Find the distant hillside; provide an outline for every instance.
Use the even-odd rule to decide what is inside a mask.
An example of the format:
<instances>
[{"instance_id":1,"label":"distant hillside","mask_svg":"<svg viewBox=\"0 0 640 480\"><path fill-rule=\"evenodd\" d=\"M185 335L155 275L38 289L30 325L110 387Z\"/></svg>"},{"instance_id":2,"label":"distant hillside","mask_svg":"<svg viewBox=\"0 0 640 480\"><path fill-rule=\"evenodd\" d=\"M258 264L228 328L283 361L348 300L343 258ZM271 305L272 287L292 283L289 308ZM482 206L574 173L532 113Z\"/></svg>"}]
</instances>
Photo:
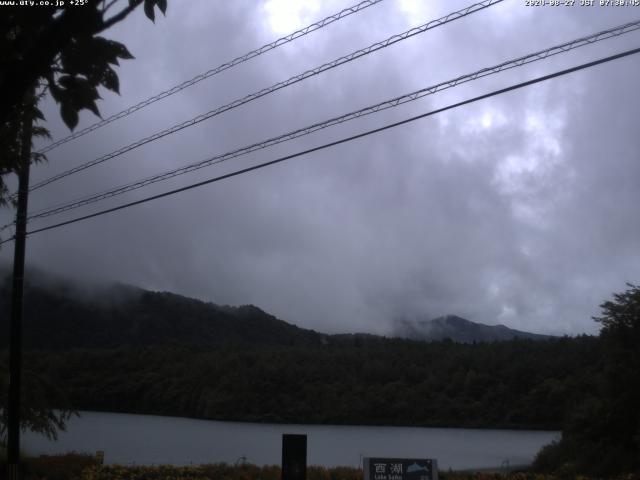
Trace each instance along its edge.
<instances>
[{"instance_id":1,"label":"distant hillside","mask_svg":"<svg viewBox=\"0 0 640 480\"><path fill-rule=\"evenodd\" d=\"M83 285L29 272L25 294L24 357L25 386L30 383L38 401L76 409L257 422L517 428L557 428L571 409L599 387L597 369L602 357L599 337L560 338L537 342L522 339L480 343L428 342L359 334L326 335L296 327L274 317L253 306L224 307L169 293L153 292L123 285L101 286ZM496 329L452 317L429 325L454 327L439 334L462 341L497 338L477 333ZM0 281L0 371L4 371L7 359L9 281ZM411 332L414 336L426 322L417 323ZM0 381L0 398L7 385ZM61 398L48 385L57 385Z\"/></svg>"},{"instance_id":2,"label":"distant hillside","mask_svg":"<svg viewBox=\"0 0 640 480\"><path fill-rule=\"evenodd\" d=\"M37 271L28 274L25 289L24 343L27 348L48 349L89 348L100 347L174 345L212 346L246 344L257 345L281 345L360 344L364 342L382 342L385 338L365 333L329 335L298 327L277 318L252 305L236 307L218 305L166 292L155 292L120 284L93 286L76 283ZM391 336L420 341L436 341L447 339L462 343L504 341L516 338L541 340L550 337L511 329L502 325L488 326L450 315L430 320L404 320L396 322ZM0 271L0 348L7 348L10 292L10 278L7 271Z\"/></svg>"},{"instance_id":3,"label":"distant hillside","mask_svg":"<svg viewBox=\"0 0 640 480\"><path fill-rule=\"evenodd\" d=\"M283 321L251 305L237 307L221 306L165 292L153 292L130 286L116 285L88 288L57 279L49 279L45 282L27 282L25 289L25 303L24 340L26 348L63 349L78 347L106 347L126 345L156 345L185 344L202 346L228 344L295 345L320 343L323 336L315 331L303 329ZM10 279L6 275L0 284L0 349L8 346L8 327L10 292Z\"/></svg>"},{"instance_id":4,"label":"distant hillside","mask_svg":"<svg viewBox=\"0 0 640 480\"><path fill-rule=\"evenodd\" d=\"M487 342L511 340L515 338L520 339L542 340L552 338L549 336L516 330L502 325L491 326L470 321L454 315L448 315L430 320L398 320L394 326L393 336L407 339L429 341L440 341L448 338L458 343Z\"/></svg>"}]
</instances>

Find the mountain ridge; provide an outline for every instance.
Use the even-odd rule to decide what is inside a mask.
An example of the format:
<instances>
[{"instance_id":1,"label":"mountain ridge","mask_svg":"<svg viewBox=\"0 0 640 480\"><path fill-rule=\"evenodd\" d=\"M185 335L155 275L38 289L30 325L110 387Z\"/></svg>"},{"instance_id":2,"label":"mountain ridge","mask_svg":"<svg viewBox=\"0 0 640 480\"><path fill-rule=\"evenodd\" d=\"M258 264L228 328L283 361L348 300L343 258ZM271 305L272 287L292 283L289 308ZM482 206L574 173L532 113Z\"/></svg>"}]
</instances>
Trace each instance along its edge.
<instances>
[{"instance_id":1,"label":"mountain ridge","mask_svg":"<svg viewBox=\"0 0 640 480\"><path fill-rule=\"evenodd\" d=\"M402 321L396 323L390 335L382 336L366 333L327 334L300 327L280 319L253 305L232 306L215 304L169 292L157 292L119 283L100 286L87 286L47 275L29 275L33 280L25 282L24 339L26 348L51 349L109 347L124 345L143 346L181 344L208 347L227 345L271 345L275 346L314 345L351 342L364 339L381 341L388 337L422 341L439 341L447 339L462 343L499 341L519 338L540 340L552 337L514 330L504 326L488 326L451 315L430 320ZM10 278L7 274L0 284L0 329L8 332ZM7 348L9 335L0 335L0 348Z\"/></svg>"},{"instance_id":2,"label":"mountain ridge","mask_svg":"<svg viewBox=\"0 0 640 480\"><path fill-rule=\"evenodd\" d=\"M430 341L440 341L448 339L460 343L503 341L515 339L544 340L554 336L527 332L510 328L500 324L496 325L489 325L471 321L455 315L446 315L432 319L399 319L394 324L394 336L413 340Z\"/></svg>"},{"instance_id":3,"label":"mountain ridge","mask_svg":"<svg viewBox=\"0 0 640 480\"><path fill-rule=\"evenodd\" d=\"M231 344L295 345L320 343L323 334L287 323L253 305L233 306L219 305L168 292L156 292L121 284L92 288L89 293L68 282L40 284L36 282L25 282L24 343L27 348L61 349L79 347L110 347L124 345L137 345L144 346L168 344L183 344L199 346L216 346ZM6 277L0 286L0 329L8 330L10 281ZM8 335L0 335L0 348L8 345Z\"/></svg>"}]
</instances>

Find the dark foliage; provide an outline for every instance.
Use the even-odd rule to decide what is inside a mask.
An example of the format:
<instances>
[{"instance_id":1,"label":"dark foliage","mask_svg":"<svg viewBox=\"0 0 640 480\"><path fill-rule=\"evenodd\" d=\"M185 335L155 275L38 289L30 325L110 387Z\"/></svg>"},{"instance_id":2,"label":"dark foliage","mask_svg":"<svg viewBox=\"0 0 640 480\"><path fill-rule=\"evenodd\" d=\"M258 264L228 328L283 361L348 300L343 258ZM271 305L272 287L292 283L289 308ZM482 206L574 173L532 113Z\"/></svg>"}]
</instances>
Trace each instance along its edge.
<instances>
[{"instance_id":1,"label":"dark foliage","mask_svg":"<svg viewBox=\"0 0 640 480\"><path fill-rule=\"evenodd\" d=\"M601 324L602 362L600 387L587 395L571 410L566 418L561 441L547 447L540 453L536 461L536 468L542 471L566 470L600 476L633 472L640 474L640 287L629 284L630 289L614 296L614 301L608 301L602 304L602 316L593 318Z\"/></svg>"},{"instance_id":2,"label":"dark foliage","mask_svg":"<svg viewBox=\"0 0 640 480\"><path fill-rule=\"evenodd\" d=\"M53 371L46 374L39 370L34 370L30 365L26 365L23 371L21 389L22 393L21 412L21 425L23 430L29 430L41 433L51 439L56 439L59 430L65 431L65 423L74 413L69 407L68 397L59 388L59 382ZM0 351L0 443L5 439L8 411L6 407L8 400L8 377L6 352ZM51 410L51 405L56 405L57 410Z\"/></svg>"},{"instance_id":3,"label":"dark foliage","mask_svg":"<svg viewBox=\"0 0 640 480\"><path fill-rule=\"evenodd\" d=\"M2 146L0 150L0 207L6 206L10 204L15 206L15 198L10 198L8 194L9 193L2 177L10 173L17 173L23 153L22 150L22 141L28 138L32 147L33 145L33 140L39 137L50 138L50 133L46 128L34 124L29 126L25 132L25 123L21 121L0 123L0 145ZM28 101L16 108L17 112L17 117L23 120L29 118L36 122L44 120L44 116L37 106L38 101L42 95L35 97L30 97ZM46 160L46 156L40 153L31 151L31 163L37 163Z\"/></svg>"},{"instance_id":4,"label":"dark foliage","mask_svg":"<svg viewBox=\"0 0 640 480\"><path fill-rule=\"evenodd\" d=\"M96 102L100 97L98 87L119 93L119 80L114 68L120 60L134 58L124 44L98 36L104 31L123 20L138 7L144 4L144 11L149 19L154 20L156 6L163 14L167 7L167 0L138 0L102 2L91 0L82 5L73 5L66 1L63 6L44 5L27 8L18 4L14 6L4 5L0 17L0 109L0 206L7 202L7 191L3 176L9 173L15 173L19 170L21 145L26 144L21 134L26 120L25 115L37 105L37 97L48 90L59 105L62 119L70 129L76 128L79 118L79 112L85 109L99 116L99 112ZM32 136L47 134L43 127L33 127ZM32 119L43 119L40 111L27 116ZM43 160L43 155L35 155L34 160Z\"/></svg>"},{"instance_id":5,"label":"dark foliage","mask_svg":"<svg viewBox=\"0 0 640 480\"><path fill-rule=\"evenodd\" d=\"M140 5L144 4L144 11L149 19L155 20L154 8L158 7L164 14L167 7L167 0L131 0L127 2L106 2L90 1L80 7L68 5L27 8L18 5L5 7L0 22L0 70L4 73L0 77L0 91L13 93L0 96L0 119L3 123L14 120L12 115L28 93L41 82L45 83L60 106L62 118L70 128L74 128L78 120L78 112L84 108L100 115L94 100L98 99L97 87L101 86L117 93L119 89L118 77L111 66L118 65L118 59L134 58L123 44L97 36L125 18ZM115 12L108 12L113 7L120 9Z\"/></svg>"},{"instance_id":6,"label":"dark foliage","mask_svg":"<svg viewBox=\"0 0 640 480\"><path fill-rule=\"evenodd\" d=\"M531 428L558 428L568 410L594 388L599 351L598 339L584 337L537 342L521 340L489 344L465 345L448 342L426 343L382 338L363 340L329 342L325 345L276 346L253 344L244 348L228 347L159 346L39 352L28 353L25 362L45 375L57 375L60 386L77 409L183 416L212 419L266 422Z\"/></svg>"}]
</instances>

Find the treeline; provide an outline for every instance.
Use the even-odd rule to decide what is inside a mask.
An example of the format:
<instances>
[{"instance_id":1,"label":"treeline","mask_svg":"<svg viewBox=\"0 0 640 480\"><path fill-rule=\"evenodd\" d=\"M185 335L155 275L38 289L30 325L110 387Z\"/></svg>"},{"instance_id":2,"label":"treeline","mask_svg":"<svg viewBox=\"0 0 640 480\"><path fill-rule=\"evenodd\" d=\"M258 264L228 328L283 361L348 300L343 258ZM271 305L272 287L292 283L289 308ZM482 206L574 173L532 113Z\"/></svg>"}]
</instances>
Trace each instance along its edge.
<instances>
[{"instance_id":1,"label":"treeline","mask_svg":"<svg viewBox=\"0 0 640 480\"><path fill-rule=\"evenodd\" d=\"M167 292L153 292L125 285L83 286L58 279L47 280L45 275L31 275L25 287L23 341L26 348L54 350L59 349L113 347L123 345L172 345L183 344L205 346L218 346L228 344L290 345L319 344L325 335L290 324L275 317L252 305L236 307L218 305ZM0 348L8 348L9 338L10 276L0 277Z\"/></svg>"},{"instance_id":2,"label":"treeline","mask_svg":"<svg viewBox=\"0 0 640 480\"><path fill-rule=\"evenodd\" d=\"M55 381L75 409L182 416L207 419L270 422L510 428L560 429L568 410L599 386L600 341L587 336L543 341L518 340L486 344L426 343L403 340L360 337L344 338L342 342L315 346L269 346L205 348L192 347L125 347L109 349L76 349L69 351L36 351L26 354L25 368Z\"/></svg>"},{"instance_id":3,"label":"treeline","mask_svg":"<svg viewBox=\"0 0 640 480\"><path fill-rule=\"evenodd\" d=\"M339 343L352 338L351 334L324 334L285 322L252 305L236 307L218 305L167 292L155 292L124 285L114 285L87 287L59 280L46 282L32 275L25 289L23 342L26 348L54 350L61 349L131 346L188 345L211 347L226 345L270 345L293 346ZM506 327L477 324L455 316L447 316L427 322L398 322L394 331L396 336L418 340L438 340L449 338L462 342L507 340L515 338L545 339L550 337L512 330ZM8 348L8 327L10 291L10 278L0 276L0 348ZM360 338L372 338L376 335L359 333Z\"/></svg>"}]
</instances>

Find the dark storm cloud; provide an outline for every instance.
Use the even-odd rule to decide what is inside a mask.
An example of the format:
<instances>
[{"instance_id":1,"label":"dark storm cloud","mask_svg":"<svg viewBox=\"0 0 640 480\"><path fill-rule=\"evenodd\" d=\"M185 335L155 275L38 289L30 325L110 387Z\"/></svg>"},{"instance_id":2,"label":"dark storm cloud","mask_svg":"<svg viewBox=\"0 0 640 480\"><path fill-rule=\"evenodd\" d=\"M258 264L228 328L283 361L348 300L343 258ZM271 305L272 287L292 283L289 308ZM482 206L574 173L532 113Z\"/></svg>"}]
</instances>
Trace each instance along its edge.
<instances>
[{"instance_id":1,"label":"dark storm cloud","mask_svg":"<svg viewBox=\"0 0 640 480\"><path fill-rule=\"evenodd\" d=\"M640 276L639 229L635 211L640 202L637 124L639 60L634 57L479 103L287 163L125 211L29 238L29 261L51 271L82 278L115 280L231 304L254 303L286 320L322 331L388 331L393 319L404 316L427 318L450 313L483 322L548 333L594 332L598 304ZM34 210L179 166L537 50L628 21L640 9L524 7L524 1L512 0L422 35L239 108L32 195ZM386 2L209 80L51 153L49 164L34 171L36 181L312 67L466 5L462 2ZM109 34L127 44L137 58L121 67L122 98L106 94L100 108L106 116L279 36L269 29L269 11L253 2L204 2L177 3L154 27L140 13ZM633 34L456 88L411 104L124 196L105 205L116 204L323 143L597 57L636 46L640 35ZM311 2L299 27L348 5L344 2ZM46 113L56 139L66 133L50 103Z\"/></svg>"}]
</instances>

